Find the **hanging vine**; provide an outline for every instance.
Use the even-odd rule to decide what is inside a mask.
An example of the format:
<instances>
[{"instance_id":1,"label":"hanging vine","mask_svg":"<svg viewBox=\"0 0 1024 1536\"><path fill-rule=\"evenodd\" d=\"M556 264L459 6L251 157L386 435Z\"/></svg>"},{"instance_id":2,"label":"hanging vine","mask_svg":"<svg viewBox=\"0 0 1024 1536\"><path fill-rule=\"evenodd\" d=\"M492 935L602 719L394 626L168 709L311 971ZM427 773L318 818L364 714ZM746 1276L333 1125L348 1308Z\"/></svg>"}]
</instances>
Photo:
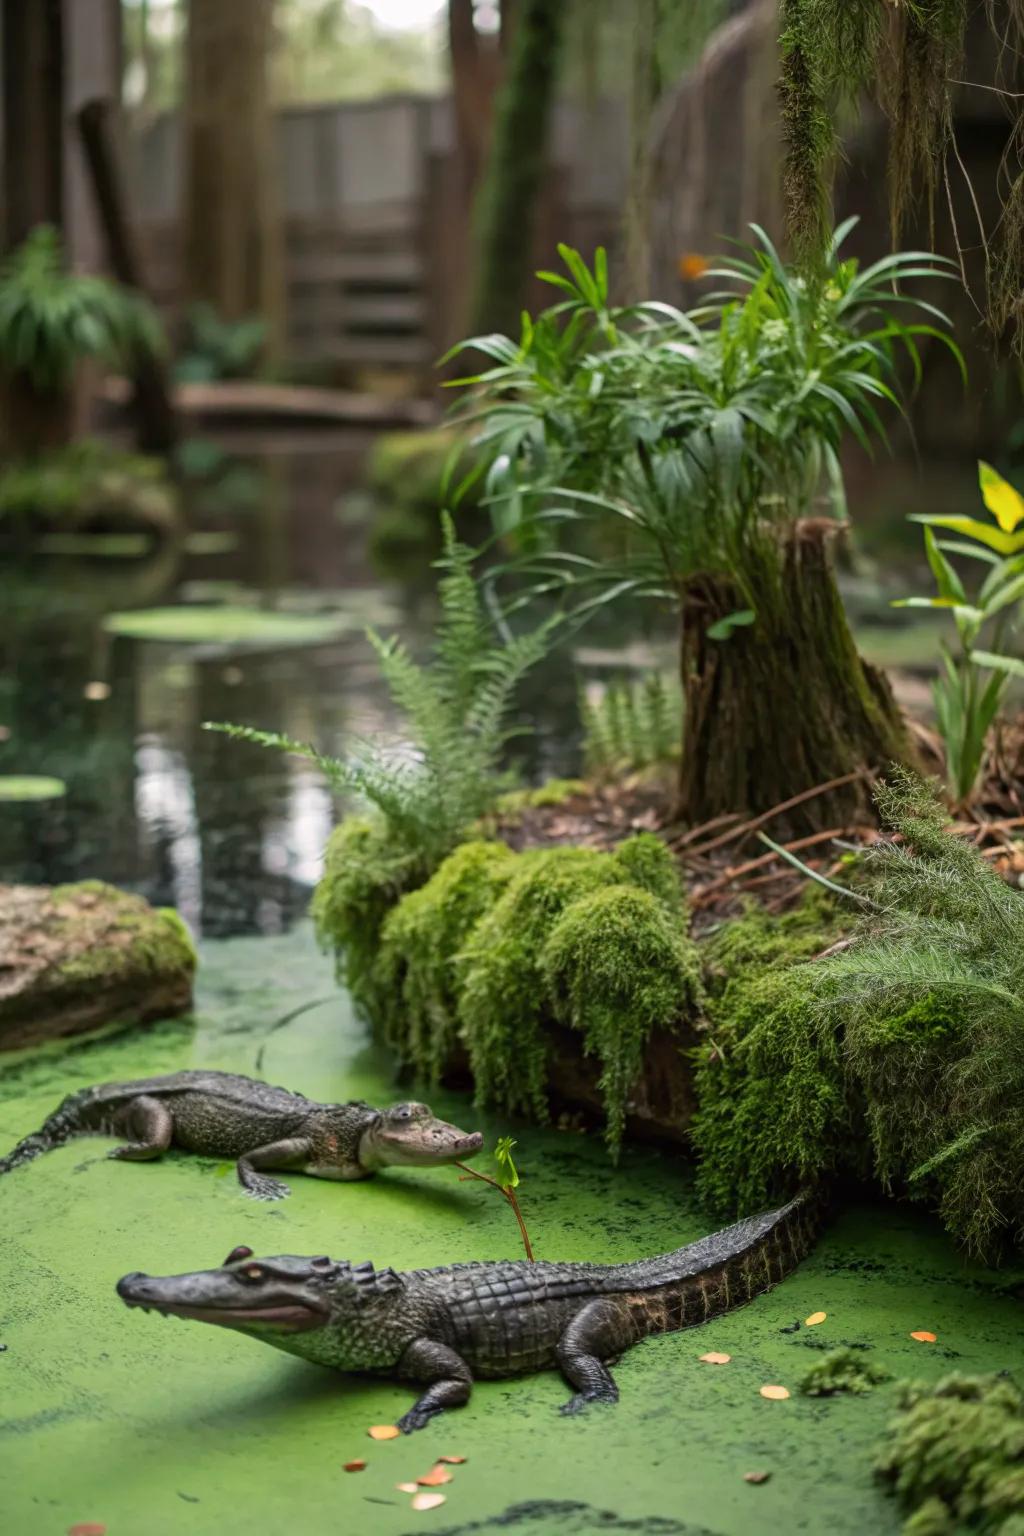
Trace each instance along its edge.
<instances>
[{"instance_id":1,"label":"hanging vine","mask_svg":"<svg viewBox=\"0 0 1024 1536\"><path fill-rule=\"evenodd\" d=\"M1024 349L1024 96L1005 81L1024 44L1024 0L901 0L780 0L780 100L785 149L784 194L788 231L795 255L808 266L824 248L832 225L831 192L840 150L837 125L867 89L875 98L889 122L888 178L891 236L898 244L910 212L922 204L933 236L940 194L948 205L958 251L963 246L953 211L949 166L967 179L955 141L952 92L960 84L969 25L987 25L995 39L996 79L975 83L1002 95L1011 125L1000 175L1001 213L994 229L983 229L977 201L968 183L988 275L987 318L997 334L1012 325L1018 352Z\"/></svg>"}]
</instances>

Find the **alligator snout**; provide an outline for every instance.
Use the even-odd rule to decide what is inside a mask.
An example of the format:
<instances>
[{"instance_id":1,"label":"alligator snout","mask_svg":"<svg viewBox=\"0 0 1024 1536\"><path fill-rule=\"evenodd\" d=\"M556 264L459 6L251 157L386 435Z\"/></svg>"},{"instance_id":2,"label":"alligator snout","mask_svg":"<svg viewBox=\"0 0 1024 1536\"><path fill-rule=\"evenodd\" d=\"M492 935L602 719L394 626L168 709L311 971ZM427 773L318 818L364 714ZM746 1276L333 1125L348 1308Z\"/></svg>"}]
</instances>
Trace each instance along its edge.
<instances>
[{"instance_id":1,"label":"alligator snout","mask_svg":"<svg viewBox=\"0 0 1024 1536\"><path fill-rule=\"evenodd\" d=\"M471 1155L481 1150L484 1140L482 1133L469 1133L456 1143L456 1151L461 1155Z\"/></svg>"},{"instance_id":2,"label":"alligator snout","mask_svg":"<svg viewBox=\"0 0 1024 1536\"><path fill-rule=\"evenodd\" d=\"M130 1304L142 1304L154 1299L151 1278L142 1272L132 1272L122 1277L117 1283L116 1290L121 1299Z\"/></svg>"}]
</instances>

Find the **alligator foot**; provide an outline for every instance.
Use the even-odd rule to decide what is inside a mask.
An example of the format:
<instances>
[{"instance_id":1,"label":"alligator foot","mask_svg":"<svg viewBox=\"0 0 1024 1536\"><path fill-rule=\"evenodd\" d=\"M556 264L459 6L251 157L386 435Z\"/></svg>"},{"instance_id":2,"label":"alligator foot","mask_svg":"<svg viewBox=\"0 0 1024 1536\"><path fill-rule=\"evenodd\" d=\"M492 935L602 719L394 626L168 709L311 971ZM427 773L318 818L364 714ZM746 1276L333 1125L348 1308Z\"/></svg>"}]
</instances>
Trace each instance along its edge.
<instances>
[{"instance_id":1,"label":"alligator foot","mask_svg":"<svg viewBox=\"0 0 1024 1536\"><path fill-rule=\"evenodd\" d=\"M267 1201L277 1200L287 1197L290 1193L290 1187L282 1181L273 1178L259 1173L251 1173L247 1178L244 1185L246 1192L251 1198Z\"/></svg>"},{"instance_id":2,"label":"alligator foot","mask_svg":"<svg viewBox=\"0 0 1024 1536\"><path fill-rule=\"evenodd\" d=\"M611 1392L604 1391L598 1392L582 1392L576 1394L560 1407L559 1412L567 1416L574 1416L584 1411L593 1404L615 1404L618 1400L618 1393L616 1389Z\"/></svg>"}]
</instances>

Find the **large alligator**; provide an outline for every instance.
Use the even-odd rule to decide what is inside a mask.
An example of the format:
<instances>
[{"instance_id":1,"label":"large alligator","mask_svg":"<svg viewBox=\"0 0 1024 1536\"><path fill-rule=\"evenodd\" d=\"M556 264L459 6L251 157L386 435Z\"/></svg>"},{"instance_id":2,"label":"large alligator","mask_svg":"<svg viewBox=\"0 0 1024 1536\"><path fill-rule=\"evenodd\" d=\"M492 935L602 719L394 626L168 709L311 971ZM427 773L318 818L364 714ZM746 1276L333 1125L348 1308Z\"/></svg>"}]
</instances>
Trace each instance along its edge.
<instances>
[{"instance_id":1,"label":"large alligator","mask_svg":"<svg viewBox=\"0 0 1024 1536\"><path fill-rule=\"evenodd\" d=\"M293 1169L325 1179L363 1180L385 1166L437 1166L473 1156L481 1149L483 1138L436 1119L426 1105L406 1102L382 1111L362 1102L319 1104L295 1093L245 1077L216 1071L183 1071L166 1076L93 1086L69 1095L36 1134L28 1136L0 1164L2 1174L77 1136L103 1133L131 1138L108 1154L111 1158L134 1161L154 1160L172 1146L209 1156L236 1158L238 1179L252 1197L270 1200L289 1194L288 1186L258 1170Z\"/></svg>"},{"instance_id":2,"label":"large alligator","mask_svg":"<svg viewBox=\"0 0 1024 1536\"><path fill-rule=\"evenodd\" d=\"M137 1273L123 1276L116 1289L128 1306L231 1327L304 1359L340 1370L397 1376L426 1386L418 1401L398 1422L405 1433L420 1428L442 1410L468 1402L474 1378L499 1378L558 1366L576 1393L561 1410L572 1414L592 1402L616 1402L619 1393L606 1363L647 1336L689 1327L746 1302L786 1276L808 1252L817 1231L817 1211L802 1194L778 1210L748 1219L661 1257L618 1265L514 1261L469 1263L405 1273L321 1257L254 1258L250 1248L235 1248L220 1268L160 1278Z\"/></svg>"}]
</instances>

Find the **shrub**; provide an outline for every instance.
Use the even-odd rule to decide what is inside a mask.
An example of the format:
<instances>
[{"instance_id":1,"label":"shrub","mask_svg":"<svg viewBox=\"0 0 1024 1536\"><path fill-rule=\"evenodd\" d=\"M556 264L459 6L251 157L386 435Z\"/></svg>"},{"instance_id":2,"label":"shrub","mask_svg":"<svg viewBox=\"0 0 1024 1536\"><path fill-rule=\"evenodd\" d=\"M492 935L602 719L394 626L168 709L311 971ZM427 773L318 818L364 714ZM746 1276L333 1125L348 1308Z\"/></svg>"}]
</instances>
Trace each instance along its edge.
<instances>
[{"instance_id":1,"label":"shrub","mask_svg":"<svg viewBox=\"0 0 1024 1536\"><path fill-rule=\"evenodd\" d=\"M583 754L586 771L596 778L612 778L645 769L665 768L678 758L680 750L681 701L677 682L653 671L640 682L626 678L608 684L597 699L581 693L580 712L584 731Z\"/></svg>"},{"instance_id":2,"label":"shrub","mask_svg":"<svg viewBox=\"0 0 1024 1536\"><path fill-rule=\"evenodd\" d=\"M866 1358L863 1350L851 1348L838 1348L828 1352L805 1373L800 1382L798 1390L805 1395L824 1397L842 1394L863 1395L889 1379L889 1373Z\"/></svg>"}]
</instances>

